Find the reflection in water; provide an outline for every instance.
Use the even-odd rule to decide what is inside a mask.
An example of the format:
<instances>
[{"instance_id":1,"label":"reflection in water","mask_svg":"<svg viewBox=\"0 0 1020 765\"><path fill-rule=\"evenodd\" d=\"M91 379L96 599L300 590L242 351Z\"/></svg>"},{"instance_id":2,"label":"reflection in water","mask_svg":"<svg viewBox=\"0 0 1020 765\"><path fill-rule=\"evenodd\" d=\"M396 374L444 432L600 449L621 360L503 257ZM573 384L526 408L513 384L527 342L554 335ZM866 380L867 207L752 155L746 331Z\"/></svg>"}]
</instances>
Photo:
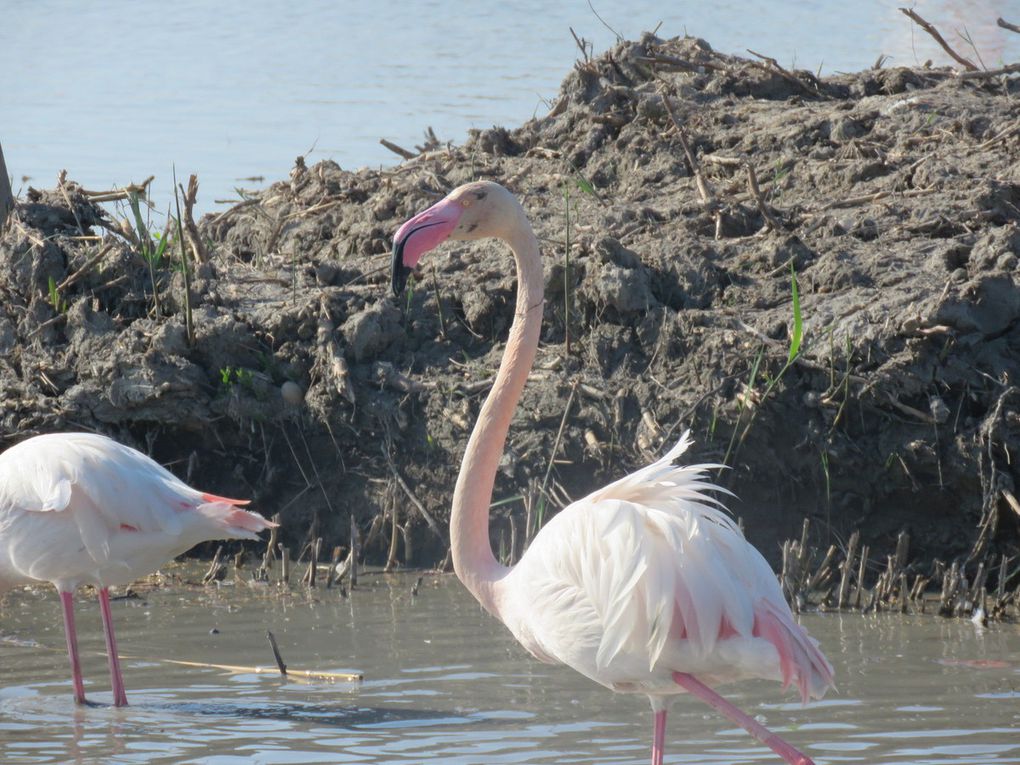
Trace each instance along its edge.
<instances>
[{"instance_id":1,"label":"reflection in water","mask_svg":"<svg viewBox=\"0 0 1020 765\"><path fill-rule=\"evenodd\" d=\"M356 668L366 673L362 686L301 684L273 674L231 674L137 659L125 663L130 708L73 706L61 652L58 602L50 593L16 592L5 602L0 627L10 640L0 640L0 762L6 763L422 763L645 763L647 758L647 710L643 699L615 695L565 669L539 664L526 657L497 623L482 612L452 577L442 577L412 600L408 592L417 576L368 577L348 602L333 591L280 595L226 584L216 589L154 591L143 601L119 601L122 651L135 655L251 665L269 660L264 631L272 628L286 660L295 667L334 671ZM970 623L918 617L805 614L803 618L837 665L838 693L804 708L792 698L777 701L771 683L749 683L727 687L725 695L777 729L821 764L882 762L921 765L1019 763L1020 633L1012 624L977 629ZM773 754L695 701L678 701L669 728L668 763L775 764ZM97 617L80 625L90 695L103 702L111 700L103 672L102 637Z\"/></svg>"}]
</instances>

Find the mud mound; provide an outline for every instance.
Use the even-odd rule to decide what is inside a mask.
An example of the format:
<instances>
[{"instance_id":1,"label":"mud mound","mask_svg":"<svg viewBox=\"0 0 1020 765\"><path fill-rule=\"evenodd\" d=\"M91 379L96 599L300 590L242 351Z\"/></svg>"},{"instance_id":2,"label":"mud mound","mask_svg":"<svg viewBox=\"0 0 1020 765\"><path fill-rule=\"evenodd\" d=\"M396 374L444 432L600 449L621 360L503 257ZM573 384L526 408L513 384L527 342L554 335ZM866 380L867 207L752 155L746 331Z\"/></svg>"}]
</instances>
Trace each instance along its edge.
<instances>
[{"instance_id":1,"label":"mud mound","mask_svg":"<svg viewBox=\"0 0 1020 765\"><path fill-rule=\"evenodd\" d=\"M345 541L351 516L367 536L367 554L386 557L380 531L386 513L403 529L401 557L421 563L443 556L446 510L466 436L498 362L513 303L514 279L508 254L494 242L449 246L429 257L410 296L396 303L388 294L390 237L400 222L464 181L488 177L513 189L528 210L546 254L546 324L536 369L516 415L496 488L504 550L523 539L525 521L545 500L554 507L661 453L687 427L697 436L697 457L734 465L724 480L739 498L731 507L770 558L809 515L819 541L843 540L857 527L873 549L889 549L905 527L923 559L1018 553L1016 499L1020 357L1018 262L1020 255L1020 82L1006 77L928 69L881 69L824 79L714 52L704 40L645 37L575 66L549 114L517 128L477 131L464 146L432 149L390 170L347 171L330 162L295 166L291 178L199 225L212 254L192 283L193 338L182 320L182 274L173 261L159 262L153 278L131 239L109 233L105 258L53 295L96 254L95 231L124 229L81 193L33 193L0 245L3 428L9 439L56 428L96 428L148 450L211 491L252 496L263 511L280 511L292 541L310 533ZM804 343L788 364L794 334L792 271L799 285ZM307 392L301 404L285 403L280 387L291 381ZM429 532L415 501L439 521L439 534Z\"/></svg>"}]
</instances>

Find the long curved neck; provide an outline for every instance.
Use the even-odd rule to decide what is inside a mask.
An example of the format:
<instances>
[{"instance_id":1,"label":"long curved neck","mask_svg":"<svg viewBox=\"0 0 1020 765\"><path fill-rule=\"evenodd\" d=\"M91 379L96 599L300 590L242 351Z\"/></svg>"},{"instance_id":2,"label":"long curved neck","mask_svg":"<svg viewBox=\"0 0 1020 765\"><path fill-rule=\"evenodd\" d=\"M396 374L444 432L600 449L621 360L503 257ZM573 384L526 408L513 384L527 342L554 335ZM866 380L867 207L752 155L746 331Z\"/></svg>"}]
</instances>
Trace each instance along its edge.
<instances>
[{"instance_id":1,"label":"long curved neck","mask_svg":"<svg viewBox=\"0 0 1020 765\"><path fill-rule=\"evenodd\" d=\"M481 409L467 446L454 492L451 519L451 546L454 569L463 583L490 613L498 614L494 585L509 571L494 558L489 538L489 510L495 478L513 413L526 382L536 354L542 322L543 272L537 240L522 210L517 206L517 219L506 235L506 240L513 250L518 278L516 309L503 356L493 386Z\"/></svg>"}]
</instances>

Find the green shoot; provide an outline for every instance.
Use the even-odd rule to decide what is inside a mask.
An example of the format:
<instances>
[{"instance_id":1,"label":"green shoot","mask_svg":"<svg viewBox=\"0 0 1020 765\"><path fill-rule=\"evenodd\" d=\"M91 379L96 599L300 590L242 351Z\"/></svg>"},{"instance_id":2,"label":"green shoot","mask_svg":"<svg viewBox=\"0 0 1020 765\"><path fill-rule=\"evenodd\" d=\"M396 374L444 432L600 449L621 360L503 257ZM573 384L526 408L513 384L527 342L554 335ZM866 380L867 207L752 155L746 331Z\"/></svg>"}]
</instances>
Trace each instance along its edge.
<instances>
[{"instance_id":1,"label":"green shoot","mask_svg":"<svg viewBox=\"0 0 1020 765\"><path fill-rule=\"evenodd\" d=\"M51 275L48 280L48 289L50 302L54 310L58 313L65 313L67 310L67 302L62 298L55 282L54 278Z\"/></svg>"},{"instance_id":2,"label":"green shoot","mask_svg":"<svg viewBox=\"0 0 1020 765\"><path fill-rule=\"evenodd\" d=\"M156 277L156 270L160 265L167 246L168 236L160 236L158 244L154 246L152 238L148 228L142 217L140 209L140 197L137 191L129 191L128 201L134 217L137 234L142 257L147 263L153 295L153 306L154 312L158 317L162 313Z\"/></svg>"},{"instance_id":3,"label":"green shoot","mask_svg":"<svg viewBox=\"0 0 1020 765\"><path fill-rule=\"evenodd\" d=\"M570 259L571 237L570 202L570 184L563 184L563 195L565 207L565 245L563 262L564 268L563 278L564 282L564 330L565 348L564 353L565 357L570 357Z\"/></svg>"},{"instance_id":4,"label":"green shoot","mask_svg":"<svg viewBox=\"0 0 1020 765\"><path fill-rule=\"evenodd\" d=\"M795 268L792 260L790 265L792 300L793 312L793 330L791 335L790 346L787 361L787 366L792 363L799 353L803 337L803 324L800 303L798 285Z\"/></svg>"},{"instance_id":5,"label":"green shoot","mask_svg":"<svg viewBox=\"0 0 1020 765\"><path fill-rule=\"evenodd\" d=\"M793 325L790 335L790 344L786 362L775 376L770 378L767 372L763 372L763 376L768 381L764 391L760 396L759 404L764 403L767 398L799 356L804 334L798 285L795 270L791 262L791 292L793 308ZM749 395L753 388L759 365L764 353L764 347L762 347L752 367L750 381L747 387ZM756 418L758 408L752 414L739 439L741 443L747 435ZM736 427L730 441L723 461L726 465L733 446L736 431ZM737 418L738 424L747 402L747 396L741 402Z\"/></svg>"},{"instance_id":6,"label":"green shoot","mask_svg":"<svg viewBox=\"0 0 1020 765\"><path fill-rule=\"evenodd\" d=\"M180 248L181 265L183 277L183 291L186 335L189 345L193 345L195 339L190 294L190 271L188 267L188 257L185 246L185 241L183 233L182 220L175 167L173 167L173 174L175 201L177 214L176 219L177 237ZM180 193L184 193L182 188Z\"/></svg>"}]
</instances>

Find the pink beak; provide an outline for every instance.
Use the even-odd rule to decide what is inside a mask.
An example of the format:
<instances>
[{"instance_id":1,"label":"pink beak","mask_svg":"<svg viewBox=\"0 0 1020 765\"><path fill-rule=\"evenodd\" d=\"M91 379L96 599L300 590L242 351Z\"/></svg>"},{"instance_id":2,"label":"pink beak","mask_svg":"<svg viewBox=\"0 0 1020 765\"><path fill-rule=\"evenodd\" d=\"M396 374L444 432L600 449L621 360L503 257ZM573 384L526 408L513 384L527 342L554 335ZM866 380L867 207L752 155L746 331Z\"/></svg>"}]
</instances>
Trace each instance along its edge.
<instances>
[{"instance_id":1,"label":"pink beak","mask_svg":"<svg viewBox=\"0 0 1020 765\"><path fill-rule=\"evenodd\" d=\"M394 293L398 295L402 292L408 276L413 270L424 253L433 249L449 237L456 228L464 208L457 202L445 198L439 202L405 222L397 231L394 238L392 284Z\"/></svg>"}]
</instances>

